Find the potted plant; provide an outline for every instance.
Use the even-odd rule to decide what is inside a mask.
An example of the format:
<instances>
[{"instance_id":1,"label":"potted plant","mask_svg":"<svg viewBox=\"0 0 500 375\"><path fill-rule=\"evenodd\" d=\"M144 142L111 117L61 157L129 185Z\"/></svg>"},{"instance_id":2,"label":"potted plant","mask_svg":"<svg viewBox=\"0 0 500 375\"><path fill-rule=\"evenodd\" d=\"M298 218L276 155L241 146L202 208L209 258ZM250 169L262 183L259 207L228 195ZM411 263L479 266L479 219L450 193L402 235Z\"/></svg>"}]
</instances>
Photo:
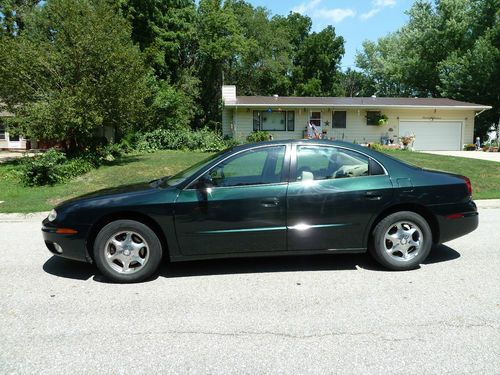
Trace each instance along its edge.
<instances>
[{"instance_id":1,"label":"potted plant","mask_svg":"<svg viewBox=\"0 0 500 375\"><path fill-rule=\"evenodd\" d=\"M384 114L380 114L376 120L377 125L382 126L382 125L386 125L388 122L388 117Z\"/></svg>"},{"instance_id":2,"label":"potted plant","mask_svg":"<svg viewBox=\"0 0 500 375\"><path fill-rule=\"evenodd\" d=\"M404 149L409 149L409 146L414 142L416 137L415 136L414 134L410 134L410 135L401 136L400 139L401 144L402 142L403 148Z\"/></svg>"}]
</instances>

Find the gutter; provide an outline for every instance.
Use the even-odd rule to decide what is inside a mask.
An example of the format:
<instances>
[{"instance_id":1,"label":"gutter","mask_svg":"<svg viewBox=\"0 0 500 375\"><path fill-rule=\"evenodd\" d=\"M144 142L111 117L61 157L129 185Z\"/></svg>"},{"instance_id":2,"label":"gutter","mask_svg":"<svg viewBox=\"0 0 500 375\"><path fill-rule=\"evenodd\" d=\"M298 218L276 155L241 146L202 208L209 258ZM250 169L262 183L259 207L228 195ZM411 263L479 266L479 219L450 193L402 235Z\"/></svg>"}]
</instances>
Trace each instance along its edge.
<instances>
[{"instance_id":1,"label":"gutter","mask_svg":"<svg viewBox=\"0 0 500 375\"><path fill-rule=\"evenodd\" d=\"M437 109L460 110L481 110L481 113L492 108L491 106L440 106L418 105L414 105L410 106L406 105L386 105L376 104L364 105L342 104L303 104L261 103L257 104L229 103L225 103L225 106L229 108L245 107L250 108L274 107L291 108L352 108L356 109L357 108L361 109L370 108L376 109L380 108L409 109Z\"/></svg>"}]
</instances>

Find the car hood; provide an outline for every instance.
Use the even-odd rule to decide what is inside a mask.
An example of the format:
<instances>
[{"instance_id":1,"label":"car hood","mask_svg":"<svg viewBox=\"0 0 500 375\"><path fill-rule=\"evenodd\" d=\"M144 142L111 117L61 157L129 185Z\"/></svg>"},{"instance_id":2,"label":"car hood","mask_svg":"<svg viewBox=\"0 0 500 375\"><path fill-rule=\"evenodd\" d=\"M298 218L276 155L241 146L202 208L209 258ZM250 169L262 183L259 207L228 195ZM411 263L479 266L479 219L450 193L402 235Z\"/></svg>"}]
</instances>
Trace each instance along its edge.
<instances>
[{"instance_id":1,"label":"car hood","mask_svg":"<svg viewBox=\"0 0 500 375\"><path fill-rule=\"evenodd\" d=\"M155 180L149 182L145 182L123 185L115 187L103 189L76 197L65 201L58 205L55 209L63 209L72 206L76 206L86 204L97 201L106 201L110 202L114 200L127 199L134 199L135 197L152 194L159 190L169 190L173 188L161 188L160 185L167 177Z\"/></svg>"}]
</instances>

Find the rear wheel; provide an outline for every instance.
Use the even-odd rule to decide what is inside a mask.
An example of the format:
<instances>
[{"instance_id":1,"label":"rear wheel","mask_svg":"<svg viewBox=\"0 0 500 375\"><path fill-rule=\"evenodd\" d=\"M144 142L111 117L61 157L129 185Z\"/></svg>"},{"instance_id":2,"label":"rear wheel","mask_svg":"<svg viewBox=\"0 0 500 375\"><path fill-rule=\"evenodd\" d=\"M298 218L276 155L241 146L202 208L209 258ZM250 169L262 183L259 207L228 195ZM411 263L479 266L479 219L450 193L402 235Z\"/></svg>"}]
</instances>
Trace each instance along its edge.
<instances>
[{"instance_id":1,"label":"rear wheel","mask_svg":"<svg viewBox=\"0 0 500 375\"><path fill-rule=\"evenodd\" d=\"M428 223L422 216L414 212L408 211L400 211L392 214L380 221L374 229L373 234L373 243L371 244L370 251L373 257L382 265L392 270L407 270L417 268L427 257L431 249L432 243L432 233Z\"/></svg>"},{"instance_id":2,"label":"rear wheel","mask_svg":"<svg viewBox=\"0 0 500 375\"><path fill-rule=\"evenodd\" d=\"M113 281L125 283L143 281L152 275L157 269L161 262L162 254L162 250L161 243L154 231L144 224L133 220L117 220L106 225L101 230L97 236L94 245L94 256L97 266L104 276Z\"/></svg>"}]
</instances>

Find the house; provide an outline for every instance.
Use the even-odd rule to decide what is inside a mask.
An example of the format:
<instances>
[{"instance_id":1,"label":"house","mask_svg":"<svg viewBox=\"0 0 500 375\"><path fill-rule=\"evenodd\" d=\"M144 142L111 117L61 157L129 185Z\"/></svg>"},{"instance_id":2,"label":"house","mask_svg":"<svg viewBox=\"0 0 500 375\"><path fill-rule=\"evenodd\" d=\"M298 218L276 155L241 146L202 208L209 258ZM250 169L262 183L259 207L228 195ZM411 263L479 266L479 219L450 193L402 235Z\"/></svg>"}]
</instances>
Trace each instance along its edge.
<instances>
[{"instance_id":1,"label":"house","mask_svg":"<svg viewBox=\"0 0 500 375\"><path fill-rule=\"evenodd\" d=\"M22 136L9 134L7 127L4 120L7 117L13 116L13 114L5 110L5 106L0 102L0 150L4 149L15 150L25 150L27 147L27 142Z\"/></svg>"},{"instance_id":2,"label":"house","mask_svg":"<svg viewBox=\"0 0 500 375\"><path fill-rule=\"evenodd\" d=\"M415 138L413 146L416 150L462 150L464 144L474 142L474 118L492 107L483 105L464 102L443 98L342 97L282 97L277 95L271 96L236 96L236 86L222 86L223 105L222 126L223 134L238 139L244 139L253 131L264 130L270 133L274 139L296 139L303 138L310 122L321 136L330 139L342 140L360 143L374 142L381 143L399 142L399 137L414 134Z\"/></svg>"}]
</instances>

